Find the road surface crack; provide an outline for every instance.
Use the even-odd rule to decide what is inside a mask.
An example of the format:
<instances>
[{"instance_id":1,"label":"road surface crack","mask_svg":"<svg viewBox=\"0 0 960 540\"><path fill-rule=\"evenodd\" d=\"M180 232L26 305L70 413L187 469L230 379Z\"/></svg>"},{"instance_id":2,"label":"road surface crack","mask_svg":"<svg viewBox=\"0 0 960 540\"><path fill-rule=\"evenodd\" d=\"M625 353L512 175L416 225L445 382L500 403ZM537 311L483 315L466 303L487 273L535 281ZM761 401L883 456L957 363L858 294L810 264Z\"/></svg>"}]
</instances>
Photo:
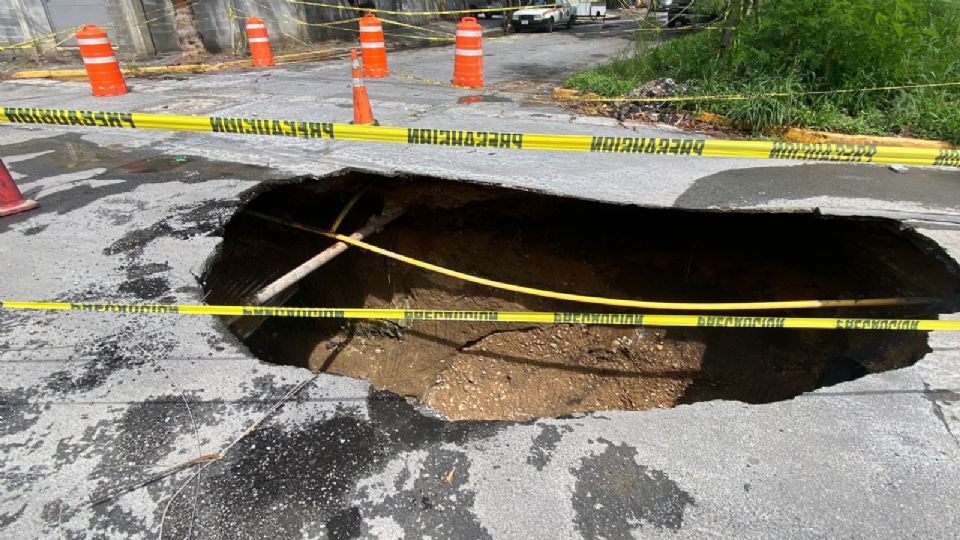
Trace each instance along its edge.
<instances>
[{"instance_id":1,"label":"road surface crack","mask_svg":"<svg viewBox=\"0 0 960 540\"><path fill-rule=\"evenodd\" d=\"M960 400L960 394L946 389L932 389L928 383L924 382L924 398L931 402L934 415L938 418L957 445L960 449L960 439L950 426L942 407L945 401L942 397L952 397Z\"/></svg>"}]
</instances>

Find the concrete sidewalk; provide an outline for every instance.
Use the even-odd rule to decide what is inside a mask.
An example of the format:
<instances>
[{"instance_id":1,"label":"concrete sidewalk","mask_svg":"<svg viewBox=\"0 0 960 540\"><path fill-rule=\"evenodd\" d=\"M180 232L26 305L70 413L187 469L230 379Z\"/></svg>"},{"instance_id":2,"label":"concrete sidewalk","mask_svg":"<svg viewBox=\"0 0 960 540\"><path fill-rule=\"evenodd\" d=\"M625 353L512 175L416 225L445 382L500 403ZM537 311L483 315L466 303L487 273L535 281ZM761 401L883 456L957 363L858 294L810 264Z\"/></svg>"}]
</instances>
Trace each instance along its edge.
<instances>
[{"instance_id":1,"label":"concrete sidewalk","mask_svg":"<svg viewBox=\"0 0 960 540\"><path fill-rule=\"evenodd\" d=\"M953 537L960 523L960 353L960 336L932 332L929 354L912 367L873 375L766 406L717 401L647 412L604 412L531 422L447 422L394 396L375 392L363 381L265 363L253 357L216 319L172 316L34 313L0 310L0 532L10 538L99 537L306 538L516 538L743 537ZM413 174L536 190L616 203L695 209L811 210L847 215L896 217L960 259L958 172L925 168L900 175L881 167L825 165L767 161L463 149L200 134L1 126L0 153L25 193L44 205L35 212L0 220L0 299L23 300L202 303L201 274L220 244L223 225L257 187L303 175L321 177L351 168L398 176ZM574 66L591 65L631 45L621 34L514 35L485 44L489 92L471 92L394 77L366 82L381 125L551 133L666 135L667 127L629 126L571 115L540 99ZM329 61L260 71L134 81L131 94L105 101L90 97L85 83L45 81L2 82L3 105L334 121L350 119L350 71L346 62ZM393 72L444 81L452 77L451 47L394 53L390 59ZM197 456L226 450L221 460L161 479L91 508L90 503ZM303 383L301 391L263 421L283 397ZM237 439L262 419L255 433ZM460 100L483 94L478 104Z\"/></svg>"}]
</instances>

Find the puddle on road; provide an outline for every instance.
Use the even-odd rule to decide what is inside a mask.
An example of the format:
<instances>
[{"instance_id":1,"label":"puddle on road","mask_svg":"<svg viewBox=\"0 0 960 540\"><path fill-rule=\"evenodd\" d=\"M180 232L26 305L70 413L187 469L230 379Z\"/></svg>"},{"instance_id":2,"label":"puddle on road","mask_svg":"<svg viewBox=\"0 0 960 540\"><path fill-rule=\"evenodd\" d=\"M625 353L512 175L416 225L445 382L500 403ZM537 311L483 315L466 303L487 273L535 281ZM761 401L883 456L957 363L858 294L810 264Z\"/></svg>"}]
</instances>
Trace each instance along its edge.
<instances>
[{"instance_id":1,"label":"puddle on road","mask_svg":"<svg viewBox=\"0 0 960 540\"><path fill-rule=\"evenodd\" d=\"M130 148L117 144L101 146L85 140L78 134L71 133L54 137L35 139L2 147L2 155L18 155L36 153L44 153L36 158L19 162L11 167L26 176L20 182L28 182L35 179L60 173L64 170L103 168L107 170L103 175L114 173L148 174L176 172L181 173L189 172L207 179L225 176L247 179L261 179L267 168L232 162L224 162L174 153L162 154L148 148Z\"/></svg>"},{"instance_id":2,"label":"puddle on road","mask_svg":"<svg viewBox=\"0 0 960 540\"><path fill-rule=\"evenodd\" d=\"M41 204L39 209L7 218L0 222L0 232L9 226L46 212L66 213L104 197L131 191L144 184L181 182L190 184L223 178L246 180L265 180L274 176L270 169L258 166L173 154L164 154L148 148L128 148L121 145L100 146L83 139L81 135L72 133L53 137L33 139L20 143L0 147L0 157L40 153L37 157L9 164L10 169L23 176L18 182L25 197L38 199ZM54 185L42 181L69 172L76 176L83 170L106 169L98 173L92 171L89 177L70 180ZM92 180L117 180L104 185L91 185Z\"/></svg>"},{"instance_id":3,"label":"puddle on road","mask_svg":"<svg viewBox=\"0 0 960 540\"><path fill-rule=\"evenodd\" d=\"M475 95L471 96L465 96L458 99L458 104L469 104L487 102L512 102L513 100L505 97L493 95Z\"/></svg>"},{"instance_id":4,"label":"puddle on road","mask_svg":"<svg viewBox=\"0 0 960 540\"><path fill-rule=\"evenodd\" d=\"M286 184L260 193L246 208L322 228L327 227L361 186L373 185L348 215L341 230L354 231L390 201L405 204L406 214L369 239L375 245L457 270L510 283L599 296L670 301L735 301L953 295L960 287L960 270L934 243L884 220L829 219L810 214L744 214L651 210L427 179L401 180L352 173L330 181ZM929 351L926 332L898 332L553 326L501 323L394 322L275 318L267 320L244 341L263 360L351 376L432 407L452 419L525 419L598 410L643 410L718 399L763 403L787 399L819 387L913 364ZM626 311L515 294L459 281L352 248L305 279L285 306L534 311ZM210 304L242 304L251 294L330 245L324 237L274 224L241 211L227 224L223 247L204 277ZM778 316L936 317L933 307L769 311Z\"/></svg>"}]
</instances>

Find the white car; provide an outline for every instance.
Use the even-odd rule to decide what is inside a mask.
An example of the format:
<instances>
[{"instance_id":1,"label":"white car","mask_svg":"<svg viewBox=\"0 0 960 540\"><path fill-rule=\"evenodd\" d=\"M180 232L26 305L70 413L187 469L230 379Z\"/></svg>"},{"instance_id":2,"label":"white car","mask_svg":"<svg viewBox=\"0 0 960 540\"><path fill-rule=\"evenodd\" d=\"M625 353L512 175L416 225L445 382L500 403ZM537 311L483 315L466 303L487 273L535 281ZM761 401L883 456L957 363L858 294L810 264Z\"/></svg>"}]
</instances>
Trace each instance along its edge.
<instances>
[{"instance_id":1,"label":"white car","mask_svg":"<svg viewBox=\"0 0 960 540\"><path fill-rule=\"evenodd\" d=\"M495 11L488 11L494 9L503 9L504 5L502 0L470 0L469 9L479 11L473 15L479 19L480 17L491 18L495 15L504 15L504 13Z\"/></svg>"},{"instance_id":2,"label":"white car","mask_svg":"<svg viewBox=\"0 0 960 540\"><path fill-rule=\"evenodd\" d=\"M568 28L572 27L576 19L576 6L569 0L530 0L525 2L522 8L513 13L511 21L514 30L518 32L525 29L544 29L548 32L552 32L556 26L564 25Z\"/></svg>"}]
</instances>

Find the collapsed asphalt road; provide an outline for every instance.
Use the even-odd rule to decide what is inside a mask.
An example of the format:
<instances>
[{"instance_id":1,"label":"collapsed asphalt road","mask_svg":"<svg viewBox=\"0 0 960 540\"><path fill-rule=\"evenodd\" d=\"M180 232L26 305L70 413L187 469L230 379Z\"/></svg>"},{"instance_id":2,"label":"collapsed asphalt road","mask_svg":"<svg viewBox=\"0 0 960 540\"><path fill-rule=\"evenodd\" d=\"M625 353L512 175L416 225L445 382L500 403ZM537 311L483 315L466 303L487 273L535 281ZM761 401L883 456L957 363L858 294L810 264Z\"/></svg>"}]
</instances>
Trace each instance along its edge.
<instances>
[{"instance_id":1,"label":"collapsed asphalt road","mask_svg":"<svg viewBox=\"0 0 960 540\"><path fill-rule=\"evenodd\" d=\"M670 409L633 412L608 411L524 422L450 422L388 394L372 391L366 381L261 362L212 317L0 312L0 526L7 537L106 536L163 537L527 537L533 530L552 537L708 536L768 537L952 535L957 525L960 478L958 336L931 332L929 353L914 365L763 405L714 400ZM956 258L960 254L958 172L934 169L897 174L880 167L645 156L586 155L394 146L359 143L246 139L239 136L0 127L0 153L25 193L43 204L39 210L0 221L0 299L196 303L205 300L199 279L221 244L224 226L246 200L271 183L300 175L324 175L350 168L510 186L615 203L704 209L797 210L897 218ZM82 83L3 83L4 100L14 104L155 112L343 120L349 116L348 71L340 61L278 69L166 80L137 80L132 94L108 102L91 99ZM470 92L393 79L367 83L381 124L564 133L671 133L660 127L627 126L571 116L529 98L460 103ZM562 56L574 49L607 56L619 41L579 44L563 34L524 35L490 43L489 85L522 88L524 51ZM394 68L441 80L449 49L431 49L394 55ZM140 489L124 492L174 465L229 448L220 460L167 476ZM265 415L298 386L300 390L272 415ZM583 224L602 232L603 222Z\"/></svg>"}]
</instances>

